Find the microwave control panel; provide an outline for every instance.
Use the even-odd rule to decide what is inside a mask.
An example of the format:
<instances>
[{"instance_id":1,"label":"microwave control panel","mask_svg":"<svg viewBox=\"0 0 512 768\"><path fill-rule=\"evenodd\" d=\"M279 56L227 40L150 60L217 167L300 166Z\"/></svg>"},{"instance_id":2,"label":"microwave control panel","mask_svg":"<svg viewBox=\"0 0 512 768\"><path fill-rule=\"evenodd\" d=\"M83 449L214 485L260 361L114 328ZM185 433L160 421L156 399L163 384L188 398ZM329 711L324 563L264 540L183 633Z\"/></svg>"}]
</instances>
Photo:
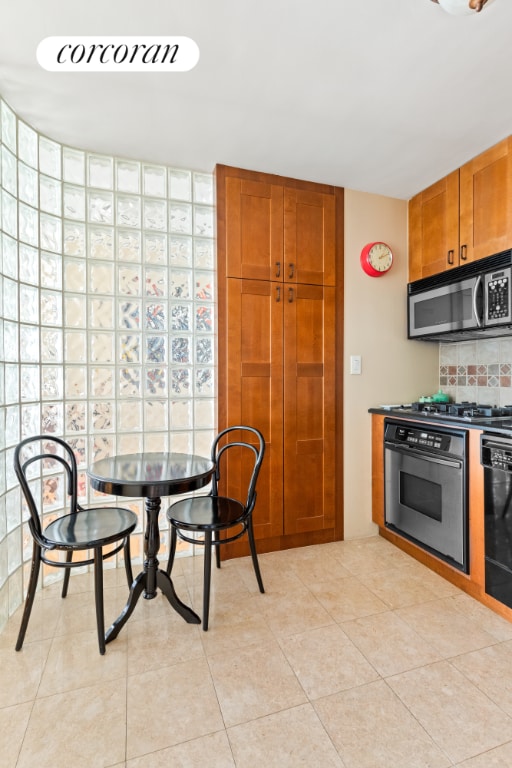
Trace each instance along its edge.
<instances>
[{"instance_id":1,"label":"microwave control panel","mask_svg":"<svg viewBox=\"0 0 512 768\"><path fill-rule=\"evenodd\" d=\"M507 268L485 275L486 311L486 324L500 323L512 321L511 302L511 267Z\"/></svg>"}]
</instances>

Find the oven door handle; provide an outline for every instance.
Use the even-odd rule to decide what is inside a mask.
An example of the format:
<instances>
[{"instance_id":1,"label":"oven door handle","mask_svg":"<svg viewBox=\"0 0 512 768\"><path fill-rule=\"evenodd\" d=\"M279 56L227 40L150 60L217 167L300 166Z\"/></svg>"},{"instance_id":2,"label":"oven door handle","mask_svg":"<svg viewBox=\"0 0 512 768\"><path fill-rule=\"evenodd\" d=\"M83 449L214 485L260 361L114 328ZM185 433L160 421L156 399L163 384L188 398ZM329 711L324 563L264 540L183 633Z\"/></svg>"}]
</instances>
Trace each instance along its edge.
<instances>
[{"instance_id":1,"label":"oven door handle","mask_svg":"<svg viewBox=\"0 0 512 768\"><path fill-rule=\"evenodd\" d=\"M463 467L463 462L458 460L453 460L442 458L434 454L422 451L415 450L415 449L405 445L397 446L389 443L385 443L385 449L405 456L409 456L440 465L459 469Z\"/></svg>"}]
</instances>

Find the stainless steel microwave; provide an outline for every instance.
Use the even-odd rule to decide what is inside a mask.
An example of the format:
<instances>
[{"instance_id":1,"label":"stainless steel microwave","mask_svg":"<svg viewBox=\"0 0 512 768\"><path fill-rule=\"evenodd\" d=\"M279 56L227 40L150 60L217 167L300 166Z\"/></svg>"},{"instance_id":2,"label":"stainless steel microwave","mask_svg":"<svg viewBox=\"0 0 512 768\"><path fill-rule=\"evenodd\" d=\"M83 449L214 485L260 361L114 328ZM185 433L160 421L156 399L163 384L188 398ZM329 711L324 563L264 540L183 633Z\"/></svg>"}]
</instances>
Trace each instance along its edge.
<instances>
[{"instance_id":1,"label":"stainless steel microwave","mask_svg":"<svg viewBox=\"0 0 512 768\"><path fill-rule=\"evenodd\" d=\"M408 284L408 338L413 339L448 342L487 336L512 335L512 249L502 253Z\"/></svg>"}]
</instances>

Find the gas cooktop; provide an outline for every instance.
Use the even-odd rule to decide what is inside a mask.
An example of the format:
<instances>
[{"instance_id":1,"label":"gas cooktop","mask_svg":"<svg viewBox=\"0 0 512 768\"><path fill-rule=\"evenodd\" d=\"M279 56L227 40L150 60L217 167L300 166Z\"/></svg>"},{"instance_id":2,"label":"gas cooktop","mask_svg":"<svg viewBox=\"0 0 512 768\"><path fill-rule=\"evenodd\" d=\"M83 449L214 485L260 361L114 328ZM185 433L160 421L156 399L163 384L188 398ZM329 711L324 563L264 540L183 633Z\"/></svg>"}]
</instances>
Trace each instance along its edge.
<instances>
[{"instance_id":1,"label":"gas cooktop","mask_svg":"<svg viewBox=\"0 0 512 768\"><path fill-rule=\"evenodd\" d=\"M409 405L397 406L389 407L395 410L412 415L446 419L462 420L470 422L475 422L483 420L499 420L510 419L512 416L512 405L500 407L472 402L452 403L440 403L432 402L428 403L416 402Z\"/></svg>"}]
</instances>

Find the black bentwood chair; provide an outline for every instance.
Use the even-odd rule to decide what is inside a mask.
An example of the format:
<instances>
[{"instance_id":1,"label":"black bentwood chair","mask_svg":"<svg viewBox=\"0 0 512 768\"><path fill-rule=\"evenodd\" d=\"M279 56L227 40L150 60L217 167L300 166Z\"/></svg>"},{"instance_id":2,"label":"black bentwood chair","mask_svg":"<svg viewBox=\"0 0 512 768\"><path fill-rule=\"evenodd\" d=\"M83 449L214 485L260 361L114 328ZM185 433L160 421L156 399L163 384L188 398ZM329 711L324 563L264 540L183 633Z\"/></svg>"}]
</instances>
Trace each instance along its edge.
<instances>
[{"instance_id":1,"label":"black bentwood chair","mask_svg":"<svg viewBox=\"0 0 512 768\"><path fill-rule=\"evenodd\" d=\"M14 468L25 498L30 515L28 522L33 539L33 551L30 577L22 620L15 649L19 651L23 644L36 591L41 562L65 569L61 597L66 598L69 583L70 569L94 563L94 577L97 629L100 655L105 653L104 611L103 604L103 560L124 549L124 559L128 585L131 586L133 579L130 558L130 535L137 523L137 516L131 510L114 507L81 508L77 500L77 465L73 450L65 441L57 437L42 435L25 439L16 447L14 457ZM73 552L94 550L94 557L73 562ZM66 552L65 560L52 559L47 553ZM68 513L55 517L56 506ZM103 546L116 545L104 554ZM36 498L41 497L41 503L36 502Z\"/></svg>"},{"instance_id":2,"label":"black bentwood chair","mask_svg":"<svg viewBox=\"0 0 512 768\"><path fill-rule=\"evenodd\" d=\"M264 594L264 589L257 557L253 528L252 516L256 500L256 485L265 450L265 442L261 433L255 428L246 426L232 426L220 432L212 443L211 457L216 467L212 480L211 493L207 496L199 496L181 500L171 505L166 513L171 527L170 553L166 572L170 574L173 564L176 550L177 536L190 543L204 545L203 631L208 630L211 571L211 547L215 545L216 565L220 568L220 546L238 539L247 532L253 564L260 592ZM227 459L227 454L232 451L243 453L252 452L252 464L247 496L245 502L218 495L218 484L220 480L220 468ZM223 438L236 431L250 434L241 436L249 440L252 434L256 439L257 444L238 440L219 446ZM236 533L221 539L220 534L229 529L238 529ZM188 535L192 533L202 533L205 539L195 539Z\"/></svg>"}]
</instances>

